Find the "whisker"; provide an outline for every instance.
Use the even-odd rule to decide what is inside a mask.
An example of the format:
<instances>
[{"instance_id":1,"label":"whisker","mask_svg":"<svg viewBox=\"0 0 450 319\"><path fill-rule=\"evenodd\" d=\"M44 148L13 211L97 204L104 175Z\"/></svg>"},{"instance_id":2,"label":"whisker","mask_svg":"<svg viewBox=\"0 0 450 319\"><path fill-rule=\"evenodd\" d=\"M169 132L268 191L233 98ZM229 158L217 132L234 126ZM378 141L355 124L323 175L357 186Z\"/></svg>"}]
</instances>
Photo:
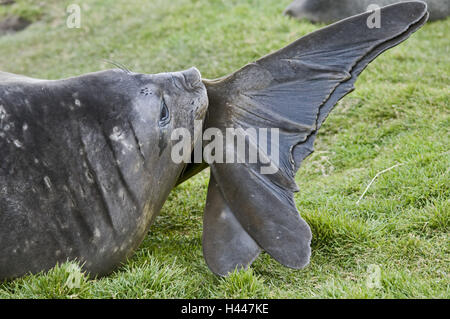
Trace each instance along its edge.
<instances>
[{"instance_id":1,"label":"whisker","mask_svg":"<svg viewBox=\"0 0 450 319\"><path fill-rule=\"evenodd\" d=\"M117 67L123 71L129 74L132 72L126 67L126 66L121 63L111 60L108 59L104 59L104 62L111 64Z\"/></svg>"}]
</instances>

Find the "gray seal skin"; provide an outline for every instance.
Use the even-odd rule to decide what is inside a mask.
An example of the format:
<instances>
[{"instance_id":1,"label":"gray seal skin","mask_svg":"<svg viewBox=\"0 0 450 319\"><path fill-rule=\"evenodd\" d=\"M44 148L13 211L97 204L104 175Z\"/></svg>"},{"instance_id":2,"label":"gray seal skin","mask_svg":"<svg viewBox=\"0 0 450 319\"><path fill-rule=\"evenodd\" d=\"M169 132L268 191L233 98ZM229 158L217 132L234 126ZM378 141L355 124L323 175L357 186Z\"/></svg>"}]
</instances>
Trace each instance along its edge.
<instances>
[{"instance_id":1,"label":"gray seal skin","mask_svg":"<svg viewBox=\"0 0 450 319\"><path fill-rule=\"evenodd\" d=\"M110 273L138 247L184 168L184 164L175 164L171 159L172 144L170 136L173 129L181 127L190 129L193 135L194 121L203 119L208 105L207 92L197 69L192 68L187 71L152 75L132 73L121 70L110 70L57 81L38 80L7 73L0 74L0 280L11 279L25 274L43 271L68 260L78 260L91 275L104 275Z\"/></svg>"},{"instance_id":2,"label":"gray seal skin","mask_svg":"<svg viewBox=\"0 0 450 319\"><path fill-rule=\"evenodd\" d=\"M204 81L208 91L209 105L204 129L219 128L225 137L227 128L279 128L279 161L268 148L260 147L260 136L249 138L247 143L266 155L277 169L274 174L263 174L260 168L268 166L259 157L256 164L247 160L243 163L210 163L211 177L209 185L203 223L203 247L204 257L211 270L218 275L225 275L237 268L247 268L263 250L285 266L297 269L305 267L309 262L311 252L310 243L313 236L308 225L300 216L295 204L293 193L299 191L294 178L303 160L312 153L317 132L337 102L354 89L354 83L361 72L380 54L404 41L428 20L427 6L422 2L405 2L381 8L383 22L380 29L367 27L368 13L349 18L307 35L284 48L260 59L227 76L216 80ZM207 164L190 164L180 178L179 183L205 168ZM232 141L224 149L237 153L237 145Z\"/></svg>"},{"instance_id":3,"label":"gray seal skin","mask_svg":"<svg viewBox=\"0 0 450 319\"><path fill-rule=\"evenodd\" d=\"M284 14L298 19L306 19L318 23L331 23L366 11L369 5L374 4L380 6L384 6L408 0L295 0L285 9ZM423 0L427 3L430 14L430 21L444 19L450 15L450 0Z\"/></svg>"}]
</instances>

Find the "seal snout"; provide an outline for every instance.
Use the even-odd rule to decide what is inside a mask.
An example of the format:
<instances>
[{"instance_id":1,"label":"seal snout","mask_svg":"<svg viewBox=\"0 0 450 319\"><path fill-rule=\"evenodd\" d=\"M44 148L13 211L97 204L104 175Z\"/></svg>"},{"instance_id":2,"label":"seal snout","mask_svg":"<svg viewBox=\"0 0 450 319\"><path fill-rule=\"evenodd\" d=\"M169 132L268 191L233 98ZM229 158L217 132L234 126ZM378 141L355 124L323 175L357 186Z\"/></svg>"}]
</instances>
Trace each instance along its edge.
<instances>
[{"instance_id":1,"label":"seal snout","mask_svg":"<svg viewBox=\"0 0 450 319\"><path fill-rule=\"evenodd\" d=\"M294 10L290 7L292 6L290 6L283 11L283 15L293 18L292 17L296 16L295 15Z\"/></svg>"},{"instance_id":2,"label":"seal snout","mask_svg":"<svg viewBox=\"0 0 450 319\"><path fill-rule=\"evenodd\" d=\"M192 88L198 88L202 86L201 74L199 70L197 68L193 67L185 71L181 72L184 78L185 84Z\"/></svg>"},{"instance_id":3,"label":"seal snout","mask_svg":"<svg viewBox=\"0 0 450 319\"><path fill-rule=\"evenodd\" d=\"M299 0L292 2L283 12L284 15L293 18L299 18L299 16L304 9L305 4L305 0L303 0L297 1Z\"/></svg>"},{"instance_id":4,"label":"seal snout","mask_svg":"<svg viewBox=\"0 0 450 319\"><path fill-rule=\"evenodd\" d=\"M201 74L197 68L193 67L183 71L172 73L172 79L173 83L178 90L178 94L182 97L183 102L182 103L184 109L190 114L194 120L200 120L204 118L208 104L208 98L206 88L202 81Z\"/></svg>"}]
</instances>

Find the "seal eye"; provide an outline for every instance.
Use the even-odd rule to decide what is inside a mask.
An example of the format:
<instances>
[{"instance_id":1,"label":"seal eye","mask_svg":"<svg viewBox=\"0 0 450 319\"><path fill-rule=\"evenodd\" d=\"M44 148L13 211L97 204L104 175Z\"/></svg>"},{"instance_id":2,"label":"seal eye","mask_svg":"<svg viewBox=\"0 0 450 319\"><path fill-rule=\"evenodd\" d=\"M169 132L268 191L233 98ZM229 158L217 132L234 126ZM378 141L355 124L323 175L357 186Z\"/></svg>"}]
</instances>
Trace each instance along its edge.
<instances>
[{"instance_id":1,"label":"seal eye","mask_svg":"<svg viewBox=\"0 0 450 319\"><path fill-rule=\"evenodd\" d=\"M160 126L164 126L168 124L170 120L170 115L169 110L163 97L161 100L160 114L159 123Z\"/></svg>"}]
</instances>

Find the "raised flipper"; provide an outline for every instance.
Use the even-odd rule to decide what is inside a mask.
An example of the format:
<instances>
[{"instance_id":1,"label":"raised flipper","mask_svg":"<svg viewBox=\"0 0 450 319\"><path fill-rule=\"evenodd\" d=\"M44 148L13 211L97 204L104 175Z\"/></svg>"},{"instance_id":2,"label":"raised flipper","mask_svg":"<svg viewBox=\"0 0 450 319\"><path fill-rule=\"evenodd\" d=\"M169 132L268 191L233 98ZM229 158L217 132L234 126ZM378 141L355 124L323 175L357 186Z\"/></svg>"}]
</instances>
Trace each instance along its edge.
<instances>
[{"instance_id":1,"label":"raised flipper","mask_svg":"<svg viewBox=\"0 0 450 319\"><path fill-rule=\"evenodd\" d=\"M271 159L275 174L263 174L261 169L268 165L260 159L255 163L211 163L211 179L204 219L204 255L213 272L223 275L237 267L249 265L257 255L260 247L282 264L294 268L302 268L309 262L311 231L296 209L292 193L298 190L293 178L301 163L312 151L316 133L338 100L353 90L353 85L357 77L368 64L384 51L402 42L426 22L428 15L425 4L421 2L404 2L382 8L380 13L382 19L381 28L370 29L366 24L371 12L352 17L310 34L282 49L248 65L227 77L212 81L204 81L207 87L210 104L205 128L219 128L225 137L227 128L279 128L279 142L274 145L279 151L279 159L271 149L261 153ZM247 143L261 150L258 138L247 138ZM229 153L238 153L237 147L233 144L227 144ZM202 164L190 166L190 174L197 172Z\"/></svg>"}]
</instances>

